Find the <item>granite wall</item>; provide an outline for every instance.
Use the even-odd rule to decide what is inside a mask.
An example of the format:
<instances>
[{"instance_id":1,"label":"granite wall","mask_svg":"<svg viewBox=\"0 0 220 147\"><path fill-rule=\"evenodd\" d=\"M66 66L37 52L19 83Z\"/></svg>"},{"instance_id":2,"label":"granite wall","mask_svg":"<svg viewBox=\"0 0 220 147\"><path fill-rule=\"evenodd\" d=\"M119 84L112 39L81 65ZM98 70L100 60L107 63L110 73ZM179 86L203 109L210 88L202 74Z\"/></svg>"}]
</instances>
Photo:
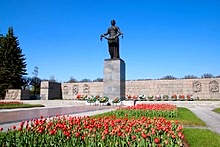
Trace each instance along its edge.
<instances>
[{"instance_id":1,"label":"granite wall","mask_svg":"<svg viewBox=\"0 0 220 147\"><path fill-rule=\"evenodd\" d=\"M189 79L167 80L157 80L135 81L126 81L126 94L133 95L137 95L144 94L147 96L164 95L168 95L170 96L174 94L179 95L187 95L189 94L194 96L194 98L197 97L201 99L220 99L220 95L219 88L220 78L212 78L208 79ZM62 94L62 98L65 99L75 99L77 94L90 95L103 95L103 82L88 82L86 83L63 83L61 84Z\"/></svg>"},{"instance_id":2,"label":"granite wall","mask_svg":"<svg viewBox=\"0 0 220 147\"><path fill-rule=\"evenodd\" d=\"M14 89L8 89L5 96L5 100L28 100L30 97L30 91L28 90Z\"/></svg>"},{"instance_id":3,"label":"granite wall","mask_svg":"<svg viewBox=\"0 0 220 147\"><path fill-rule=\"evenodd\" d=\"M40 94L41 100L47 100L58 99L62 99L61 83L52 82L46 81L42 81L41 84Z\"/></svg>"},{"instance_id":4,"label":"granite wall","mask_svg":"<svg viewBox=\"0 0 220 147\"><path fill-rule=\"evenodd\" d=\"M86 82L84 83L63 83L61 86L62 91L62 95L63 99L76 99L77 94L86 95L98 95L102 96L103 94L103 82Z\"/></svg>"},{"instance_id":5,"label":"granite wall","mask_svg":"<svg viewBox=\"0 0 220 147\"><path fill-rule=\"evenodd\" d=\"M218 78L214 78L216 79L188 79L168 80L159 80L139 81L128 81L126 84L126 94L132 94L130 95L139 94L144 94L148 96L163 95L168 95L170 96L174 94L179 95L192 95L201 99L220 99L219 86L220 79Z\"/></svg>"}]
</instances>

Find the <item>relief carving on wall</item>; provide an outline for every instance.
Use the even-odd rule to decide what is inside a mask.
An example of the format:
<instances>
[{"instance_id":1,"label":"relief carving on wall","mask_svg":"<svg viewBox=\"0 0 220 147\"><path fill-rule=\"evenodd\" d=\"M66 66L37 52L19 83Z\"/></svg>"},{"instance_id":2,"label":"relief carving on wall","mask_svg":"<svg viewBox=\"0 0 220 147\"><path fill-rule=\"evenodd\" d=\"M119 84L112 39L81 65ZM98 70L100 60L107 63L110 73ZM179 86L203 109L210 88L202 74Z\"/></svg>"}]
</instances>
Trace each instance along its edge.
<instances>
[{"instance_id":1,"label":"relief carving on wall","mask_svg":"<svg viewBox=\"0 0 220 147\"><path fill-rule=\"evenodd\" d=\"M66 95L68 94L68 86L64 86L63 90L64 92L63 91L64 95Z\"/></svg>"},{"instance_id":2,"label":"relief carving on wall","mask_svg":"<svg viewBox=\"0 0 220 147\"><path fill-rule=\"evenodd\" d=\"M219 92L219 83L218 82L214 80L215 81L211 81L209 84L209 91L213 93Z\"/></svg>"},{"instance_id":3,"label":"relief carving on wall","mask_svg":"<svg viewBox=\"0 0 220 147\"><path fill-rule=\"evenodd\" d=\"M8 90L7 94L6 95L5 99L9 99L14 100L12 99L17 99L18 97L19 90Z\"/></svg>"},{"instance_id":4,"label":"relief carving on wall","mask_svg":"<svg viewBox=\"0 0 220 147\"><path fill-rule=\"evenodd\" d=\"M90 92L90 88L88 84L84 84L83 87L83 93L89 93Z\"/></svg>"},{"instance_id":5,"label":"relief carving on wall","mask_svg":"<svg viewBox=\"0 0 220 147\"><path fill-rule=\"evenodd\" d=\"M194 81L193 84L193 92L201 92L202 91L202 87L201 82L197 81Z\"/></svg>"},{"instance_id":6,"label":"relief carving on wall","mask_svg":"<svg viewBox=\"0 0 220 147\"><path fill-rule=\"evenodd\" d=\"M79 85L73 85L72 91L74 95L77 95L79 91Z\"/></svg>"}]
</instances>

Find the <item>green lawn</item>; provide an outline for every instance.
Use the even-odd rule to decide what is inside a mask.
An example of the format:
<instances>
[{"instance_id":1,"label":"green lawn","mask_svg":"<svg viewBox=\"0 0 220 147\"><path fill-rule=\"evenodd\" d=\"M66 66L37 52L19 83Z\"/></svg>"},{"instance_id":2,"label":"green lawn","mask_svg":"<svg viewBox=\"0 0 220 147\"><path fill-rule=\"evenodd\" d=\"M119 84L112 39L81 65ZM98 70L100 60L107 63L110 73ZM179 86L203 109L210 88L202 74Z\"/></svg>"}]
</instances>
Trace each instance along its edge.
<instances>
[{"instance_id":1,"label":"green lawn","mask_svg":"<svg viewBox=\"0 0 220 147\"><path fill-rule=\"evenodd\" d=\"M214 112L219 113L220 113L220 108L217 108L213 110Z\"/></svg>"},{"instance_id":2,"label":"green lawn","mask_svg":"<svg viewBox=\"0 0 220 147\"><path fill-rule=\"evenodd\" d=\"M21 108L25 108L40 107L44 107L44 105L40 104L27 104L21 103L23 104L14 104L4 105L0 105L0 109L12 109Z\"/></svg>"},{"instance_id":3,"label":"green lawn","mask_svg":"<svg viewBox=\"0 0 220 147\"><path fill-rule=\"evenodd\" d=\"M169 120L178 120L179 122L180 123L184 125L185 127L183 132L190 147L219 147L220 145L220 135L210 130L206 129L191 128L187 128L187 126L195 126L193 127L200 126L206 126L206 124L201 120L193 113L188 109L187 108L179 107L178 108L178 117L172 118L166 118ZM96 115L97 116L106 116L111 115L111 111L107 113ZM219 108L218 110L220 110Z\"/></svg>"},{"instance_id":4,"label":"green lawn","mask_svg":"<svg viewBox=\"0 0 220 147\"><path fill-rule=\"evenodd\" d=\"M179 107L178 108L178 117L175 118L175 120L177 120L182 124L186 126L205 126L206 124L193 113L188 109L187 108Z\"/></svg>"},{"instance_id":5,"label":"green lawn","mask_svg":"<svg viewBox=\"0 0 220 147\"><path fill-rule=\"evenodd\" d=\"M188 109L186 108L178 107L178 117L170 118L166 118L169 120L178 120L180 124L187 126L205 126L206 124L193 113ZM108 112L106 113L95 115L95 117L100 116L107 116L112 115L112 112Z\"/></svg>"},{"instance_id":6,"label":"green lawn","mask_svg":"<svg viewBox=\"0 0 220 147\"><path fill-rule=\"evenodd\" d=\"M210 130L206 129L198 129L188 128L184 128L183 132L190 146L191 147L219 147L220 145L220 135Z\"/></svg>"}]
</instances>

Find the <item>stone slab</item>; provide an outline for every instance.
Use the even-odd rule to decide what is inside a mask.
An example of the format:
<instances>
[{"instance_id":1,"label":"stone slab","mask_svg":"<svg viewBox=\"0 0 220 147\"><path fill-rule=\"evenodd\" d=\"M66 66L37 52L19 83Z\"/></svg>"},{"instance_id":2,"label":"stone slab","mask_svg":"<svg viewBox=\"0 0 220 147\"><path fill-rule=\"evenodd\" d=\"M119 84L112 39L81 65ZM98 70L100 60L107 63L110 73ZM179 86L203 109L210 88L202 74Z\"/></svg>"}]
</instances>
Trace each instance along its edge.
<instances>
[{"instance_id":1,"label":"stone slab","mask_svg":"<svg viewBox=\"0 0 220 147\"><path fill-rule=\"evenodd\" d=\"M110 102L115 98L117 97L123 99L125 98L125 62L121 59L105 59L104 62L104 68L103 85L103 95L108 97L110 100Z\"/></svg>"}]
</instances>

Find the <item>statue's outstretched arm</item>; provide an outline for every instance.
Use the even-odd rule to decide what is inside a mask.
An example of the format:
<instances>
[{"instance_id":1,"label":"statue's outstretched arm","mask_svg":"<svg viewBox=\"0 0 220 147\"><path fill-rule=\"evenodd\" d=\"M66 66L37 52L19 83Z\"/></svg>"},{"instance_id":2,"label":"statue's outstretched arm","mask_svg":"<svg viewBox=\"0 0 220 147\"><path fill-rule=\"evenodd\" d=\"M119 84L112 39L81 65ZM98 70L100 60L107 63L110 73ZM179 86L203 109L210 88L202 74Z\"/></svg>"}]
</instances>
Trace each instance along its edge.
<instances>
[{"instance_id":1,"label":"statue's outstretched arm","mask_svg":"<svg viewBox=\"0 0 220 147\"><path fill-rule=\"evenodd\" d=\"M102 37L103 37L108 40L109 38L105 36L107 35L102 34L101 33L100 39L102 42Z\"/></svg>"},{"instance_id":2,"label":"statue's outstretched arm","mask_svg":"<svg viewBox=\"0 0 220 147\"><path fill-rule=\"evenodd\" d=\"M101 33L100 39L102 42L102 37L104 37L106 39L108 39L108 37L105 37L110 33L107 31L106 33L102 34Z\"/></svg>"}]
</instances>

